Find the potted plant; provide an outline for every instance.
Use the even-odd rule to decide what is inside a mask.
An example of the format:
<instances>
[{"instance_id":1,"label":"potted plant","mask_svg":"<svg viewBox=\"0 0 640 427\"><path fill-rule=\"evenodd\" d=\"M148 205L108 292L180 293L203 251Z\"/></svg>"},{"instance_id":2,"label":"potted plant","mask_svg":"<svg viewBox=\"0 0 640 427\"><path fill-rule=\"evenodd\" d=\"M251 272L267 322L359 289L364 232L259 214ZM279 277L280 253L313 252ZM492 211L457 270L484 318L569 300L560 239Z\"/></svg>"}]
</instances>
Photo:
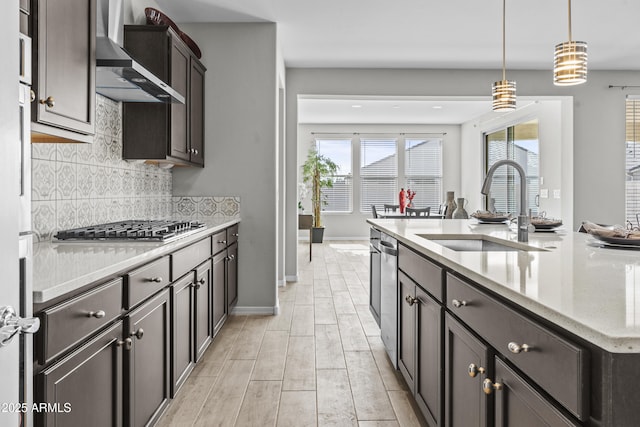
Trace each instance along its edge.
<instances>
[{"instance_id":1,"label":"potted plant","mask_svg":"<svg viewBox=\"0 0 640 427\"><path fill-rule=\"evenodd\" d=\"M322 188L333 188L333 177L339 169L338 165L329 158L323 155L319 154L314 144L310 149L306 160L302 167L303 177L303 182L311 186L311 196L313 220L312 242L317 243L321 243L323 239L324 228L321 219L321 206L328 204L323 198L321 192Z\"/></svg>"}]
</instances>

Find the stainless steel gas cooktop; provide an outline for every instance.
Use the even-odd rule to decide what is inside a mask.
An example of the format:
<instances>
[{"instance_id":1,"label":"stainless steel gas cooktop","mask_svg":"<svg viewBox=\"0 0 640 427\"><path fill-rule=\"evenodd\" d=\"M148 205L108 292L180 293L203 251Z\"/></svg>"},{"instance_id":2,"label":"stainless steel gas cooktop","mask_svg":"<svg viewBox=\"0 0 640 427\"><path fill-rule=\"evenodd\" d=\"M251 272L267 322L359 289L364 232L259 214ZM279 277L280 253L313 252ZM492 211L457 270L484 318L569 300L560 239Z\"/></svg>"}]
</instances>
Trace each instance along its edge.
<instances>
[{"instance_id":1,"label":"stainless steel gas cooktop","mask_svg":"<svg viewBox=\"0 0 640 427\"><path fill-rule=\"evenodd\" d=\"M54 241L59 242L100 241L117 241L168 242L181 237L204 230L205 225L196 221L156 220L127 220L118 222L95 225L60 231L54 236Z\"/></svg>"}]
</instances>

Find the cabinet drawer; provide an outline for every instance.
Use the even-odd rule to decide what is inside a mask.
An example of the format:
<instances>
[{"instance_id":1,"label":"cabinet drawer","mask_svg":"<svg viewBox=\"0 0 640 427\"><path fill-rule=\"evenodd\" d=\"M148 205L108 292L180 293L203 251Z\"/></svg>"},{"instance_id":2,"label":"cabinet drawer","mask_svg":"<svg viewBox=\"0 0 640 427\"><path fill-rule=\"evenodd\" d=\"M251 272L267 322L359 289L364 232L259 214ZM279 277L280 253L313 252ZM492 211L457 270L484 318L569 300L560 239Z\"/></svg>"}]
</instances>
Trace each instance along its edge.
<instances>
[{"instance_id":1,"label":"cabinet drawer","mask_svg":"<svg viewBox=\"0 0 640 427\"><path fill-rule=\"evenodd\" d=\"M442 269L410 249L402 245L399 245L398 258L398 267L425 290L433 295L438 301L442 301L443 295L443 290Z\"/></svg>"},{"instance_id":2,"label":"cabinet drawer","mask_svg":"<svg viewBox=\"0 0 640 427\"><path fill-rule=\"evenodd\" d=\"M44 340L42 352L39 358L43 364L48 362L53 358L115 319L121 314L122 304L122 279L117 279L61 304L43 311L42 318L44 327L42 333Z\"/></svg>"},{"instance_id":3,"label":"cabinet drawer","mask_svg":"<svg viewBox=\"0 0 640 427\"><path fill-rule=\"evenodd\" d=\"M127 274L126 277L125 308L129 309L141 302L148 297L152 295L156 292L169 285L170 281L170 258L166 256L144 266Z\"/></svg>"},{"instance_id":4,"label":"cabinet drawer","mask_svg":"<svg viewBox=\"0 0 640 427\"><path fill-rule=\"evenodd\" d=\"M172 266L172 276L171 280L174 281L186 274L211 256L211 238L208 237L193 244L187 247L177 251L171 254Z\"/></svg>"},{"instance_id":5,"label":"cabinet drawer","mask_svg":"<svg viewBox=\"0 0 640 427\"><path fill-rule=\"evenodd\" d=\"M227 239L227 234L225 229L211 236L212 242L212 254L214 255L218 253L226 248L228 244Z\"/></svg>"},{"instance_id":6,"label":"cabinet drawer","mask_svg":"<svg viewBox=\"0 0 640 427\"><path fill-rule=\"evenodd\" d=\"M239 225L237 224L230 227L226 230L227 232L227 237L228 245L230 245L238 240L239 232Z\"/></svg>"},{"instance_id":7,"label":"cabinet drawer","mask_svg":"<svg viewBox=\"0 0 640 427\"><path fill-rule=\"evenodd\" d=\"M588 352L582 348L520 314L452 275L447 274L447 308L469 326L507 359L520 369L542 388L580 419L584 420L588 415ZM524 344L530 347L528 351L521 350Z\"/></svg>"}]
</instances>

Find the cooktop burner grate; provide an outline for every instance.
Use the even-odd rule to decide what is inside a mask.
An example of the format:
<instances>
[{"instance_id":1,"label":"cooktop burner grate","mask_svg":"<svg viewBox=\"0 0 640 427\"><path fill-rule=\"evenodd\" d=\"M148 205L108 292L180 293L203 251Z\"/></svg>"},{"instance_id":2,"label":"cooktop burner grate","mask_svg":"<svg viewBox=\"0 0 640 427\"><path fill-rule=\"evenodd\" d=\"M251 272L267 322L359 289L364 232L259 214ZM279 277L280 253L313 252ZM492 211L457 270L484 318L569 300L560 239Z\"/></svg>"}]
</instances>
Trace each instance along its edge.
<instances>
[{"instance_id":1,"label":"cooktop burner grate","mask_svg":"<svg viewBox=\"0 0 640 427\"><path fill-rule=\"evenodd\" d=\"M179 237L199 231L206 226L196 221L154 220L127 220L125 221L95 225L60 231L54 236L56 241L112 241L116 240L133 241L153 241L166 242Z\"/></svg>"}]
</instances>

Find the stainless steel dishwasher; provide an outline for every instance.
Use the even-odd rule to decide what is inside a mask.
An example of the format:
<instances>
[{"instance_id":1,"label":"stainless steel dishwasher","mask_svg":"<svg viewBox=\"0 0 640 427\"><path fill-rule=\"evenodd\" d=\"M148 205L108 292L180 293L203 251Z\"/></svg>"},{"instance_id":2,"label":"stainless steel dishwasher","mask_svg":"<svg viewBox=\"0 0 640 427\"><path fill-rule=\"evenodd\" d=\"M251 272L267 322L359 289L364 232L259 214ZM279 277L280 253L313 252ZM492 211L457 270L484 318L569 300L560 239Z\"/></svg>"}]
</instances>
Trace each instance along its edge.
<instances>
[{"instance_id":1,"label":"stainless steel dishwasher","mask_svg":"<svg viewBox=\"0 0 640 427\"><path fill-rule=\"evenodd\" d=\"M397 349L398 341L397 337L398 333L397 317L398 309L397 268L397 240L381 232L380 244L381 260L381 307L380 311L381 323L381 337L388 355L394 367L397 369Z\"/></svg>"}]
</instances>

